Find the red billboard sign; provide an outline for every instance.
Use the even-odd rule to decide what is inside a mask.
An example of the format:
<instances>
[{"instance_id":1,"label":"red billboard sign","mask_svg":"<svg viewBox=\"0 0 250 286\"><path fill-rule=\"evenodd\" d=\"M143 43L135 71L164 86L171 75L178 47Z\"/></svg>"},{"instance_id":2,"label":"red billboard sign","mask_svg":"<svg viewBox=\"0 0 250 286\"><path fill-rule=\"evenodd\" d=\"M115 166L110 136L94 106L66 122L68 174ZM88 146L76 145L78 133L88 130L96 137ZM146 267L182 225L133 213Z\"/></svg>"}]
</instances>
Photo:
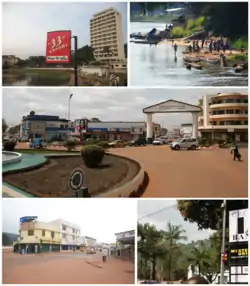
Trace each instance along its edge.
<instances>
[{"instance_id":1,"label":"red billboard sign","mask_svg":"<svg viewBox=\"0 0 250 286\"><path fill-rule=\"evenodd\" d=\"M51 64L66 64L70 63L71 49L71 31L66 30L68 31L57 31L49 32L47 33L46 52L46 63Z\"/></svg>"}]
</instances>

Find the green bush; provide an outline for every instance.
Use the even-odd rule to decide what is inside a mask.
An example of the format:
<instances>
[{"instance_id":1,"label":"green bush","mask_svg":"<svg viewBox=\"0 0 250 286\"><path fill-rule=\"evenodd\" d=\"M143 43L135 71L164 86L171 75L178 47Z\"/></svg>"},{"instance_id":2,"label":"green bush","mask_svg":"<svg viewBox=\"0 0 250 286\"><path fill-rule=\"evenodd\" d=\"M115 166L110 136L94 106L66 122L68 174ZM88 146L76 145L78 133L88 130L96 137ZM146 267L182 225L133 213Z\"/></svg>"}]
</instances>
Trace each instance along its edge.
<instances>
[{"instance_id":1,"label":"green bush","mask_svg":"<svg viewBox=\"0 0 250 286\"><path fill-rule=\"evenodd\" d=\"M107 141L102 141L96 144L101 147L105 150L109 148L109 142Z\"/></svg>"},{"instance_id":2,"label":"green bush","mask_svg":"<svg viewBox=\"0 0 250 286\"><path fill-rule=\"evenodd\" d=\"M177 26L173 28L171 32L173 38L182 38L188 36L189 34L184 28L180 26Z\"/></svg>"},{"instance_id":3,"label":"green bush","mask_svg":"<svg viewBox=\"0 0 250 286\"><path fill-rule=\"evenodd\" d=\"M74 148L75 150L75 148L77 144L75 140L68 140L64 143L64 147L66 147L70 153Z\"/></svg>"},{"instance_id":4,"label":"green bush","mask_svg":"<svg viewBox=\"0 0 250 286\"><path fill-rule=\"evenodd\" d=\"M81 155L85 164L88 168L96 168L101 163L103 158L105 154L105 150L101 146L95 145L86 145L88 146L83 146L81 150Z\"/></svg>"},{"instance_id":5,"label":"green bush","mask_svg":"<svg viewBox=\"0 0 250 286\"><path fill-rule=\"evenodd\" d=\"M10 151L10 152L14 151L16 145L16 141L12 140L7 140L9 141L5 141L3 144L3 149L6 151Z\"/></svg>"},{"instance_id":6,"label":"green bush","mask_svg":"<svg viewBox=\"0 0 250 286\"><path fill-rule=\"evenodd\" d=\"M247 62L248 60L248 55L246 54L236 54L228 56L228 60L231 61L243 61Z\"/></svg>"},{"instance_id":7,"label":"green bush","mask_svg":"<svg viewBox=\"0 0 250 286\"><path fill-rule=\"evenodd\" d=\"M239 49L244 48L246 51L248 48L248 40L243 38L241 38L235 41L231 42L232 49L234 49L241 50Z\"/></svg>"}]
</instances>

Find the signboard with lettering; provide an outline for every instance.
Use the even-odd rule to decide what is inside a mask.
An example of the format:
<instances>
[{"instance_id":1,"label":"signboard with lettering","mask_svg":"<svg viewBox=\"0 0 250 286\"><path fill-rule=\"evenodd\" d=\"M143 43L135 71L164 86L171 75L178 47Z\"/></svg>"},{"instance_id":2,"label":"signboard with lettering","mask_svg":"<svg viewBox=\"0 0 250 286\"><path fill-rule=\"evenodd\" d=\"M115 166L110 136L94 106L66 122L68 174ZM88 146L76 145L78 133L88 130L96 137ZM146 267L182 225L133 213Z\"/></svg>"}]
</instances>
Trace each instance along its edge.
<instances>
[{"instance_id":1,"label":"signboard with lettering","mask_svg":"<svg viewBox=\"0 0 250 286\"><path fill-rule=\"evenodd\" d=\"M248 217L248 209L240 209L242 210L229 211L229 243L238 242L244 242L248 241L248 226L249 222Z\"/></svg>"},{"instance_id":2,"label":"signboard with lettering","mask_svg":"<svg viewBox=\"0 0 250 286\"><path fill-rule=\"evenodd\" d=\"M70 63L71 57L71 31L67 30L65 31L55 31L49 32L47 33L46 50L46 63L49 64L66 64Z\"/></svg>"}]
</instances>

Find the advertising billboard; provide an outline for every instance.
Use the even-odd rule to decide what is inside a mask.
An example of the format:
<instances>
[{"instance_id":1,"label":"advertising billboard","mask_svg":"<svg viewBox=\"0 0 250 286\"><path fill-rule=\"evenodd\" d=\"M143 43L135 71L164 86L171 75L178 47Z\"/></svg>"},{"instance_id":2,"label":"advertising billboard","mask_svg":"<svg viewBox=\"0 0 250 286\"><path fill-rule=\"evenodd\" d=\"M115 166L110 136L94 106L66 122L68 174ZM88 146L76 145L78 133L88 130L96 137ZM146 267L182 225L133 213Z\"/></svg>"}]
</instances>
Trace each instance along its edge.
<instances>
[{"instance_id":1,"label":"advertising billboard","mask_svg":"<svg viewBox=\"0 0 250 286\"><path fill-rule=\"evenodd\" d=\"M79 129L81 130L78 130L82 133L86 133L88 128L88 119L81 119L80 122Z\"/></svg>"},{"instance_id":2,"label":"advertising billboard","mask_svg":"<svg viewBox=\"0 0 250 286\"><path fill-rule=\"evenodd\" d=\"M55 31L49 32L47 33L46 50L46 63L49 64L66 64L70 63L71 57L71 31L67 30L65 31Z\"/></svg>"},{"instance_id":3,"label":"advertising billboard","mask_svg":"<svg viewBox=\"0 0 250 286\"><path fill-rule=\"evenodd\" d=\"M248 209L243 209L239 210L229 211L229 241L230 243L239 242L247 242L248 240Z\"/></svg>"}]
</instances>

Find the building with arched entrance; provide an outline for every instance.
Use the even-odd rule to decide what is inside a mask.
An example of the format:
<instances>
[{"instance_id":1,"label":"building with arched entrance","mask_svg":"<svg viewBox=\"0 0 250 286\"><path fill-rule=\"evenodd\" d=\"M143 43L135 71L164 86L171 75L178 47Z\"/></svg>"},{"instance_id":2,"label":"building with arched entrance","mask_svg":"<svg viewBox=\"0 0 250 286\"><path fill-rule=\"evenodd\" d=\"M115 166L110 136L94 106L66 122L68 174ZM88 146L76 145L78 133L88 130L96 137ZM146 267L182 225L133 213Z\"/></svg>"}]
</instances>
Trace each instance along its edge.
<instances>
[{"instance_id":1,"label":"building with arched entrance","mask_svg":"<svg viewBox=\"0 0 250 286\"><path fill-rule=\"evenodd\" d=\"M202 110L198 119L198 123L199 125L198 129L202 137L213 140L219 139L228 140L232 140L244 142L248 142L248 95L246 94L238 93L220 93L213 95L204 95L201 100Z\"/></svg>"}]
</instances>

